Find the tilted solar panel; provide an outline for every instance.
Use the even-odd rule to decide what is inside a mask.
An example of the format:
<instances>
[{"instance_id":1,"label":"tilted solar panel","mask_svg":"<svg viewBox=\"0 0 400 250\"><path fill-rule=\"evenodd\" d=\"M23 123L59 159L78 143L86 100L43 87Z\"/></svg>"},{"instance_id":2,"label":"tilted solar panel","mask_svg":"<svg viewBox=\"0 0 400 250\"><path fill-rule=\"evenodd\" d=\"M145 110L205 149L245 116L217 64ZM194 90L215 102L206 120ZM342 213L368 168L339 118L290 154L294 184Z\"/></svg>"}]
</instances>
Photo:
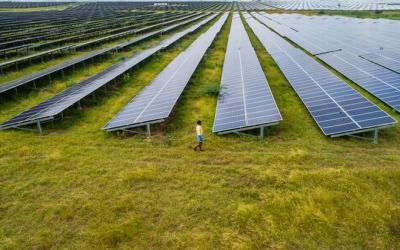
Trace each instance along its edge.
<instances>
[{"instance_id":1,"label":"tilted solar panel","mask_svg":"<svg viewBox=\"0 0 400 250\"><path fill-rule=\"evenodd\" d=\"M269 15L277 22L281 22L299 29L298 36L302 36L311 43L318 47L325 48L326 52L316 56L367 91L381 100L400 113L400 74L396 72L400 70L398 47L393 43L393 39L385 35L388 31L388 23L380 25L352 18L314 17L309 17L301 15ZM311 52L312 52L303 39L296 41L300 46ZM336 44L342 51L330 51L329 43ZM292 36L292 33L282 33L278 30L276 31L282 35ZM268 18L264 16L264 19L259 18L263 22ZM378 44L381 48L379 53L377 48ZM375 27L371 32L368 28ZM383 41L382 37L386 38L386 42ZM367 53L367 51L372 51L375 53ZM319 20L313 22L314 18ZM262 15L254 14L258 17ZM383 51L383 47L388 48ZM318 25L314 24L318 21Z\"/></svg>"},{"instance_id":2,"label":"tilted solar panel","mask_svg":"<svg viewBox=\"0 0 400 250\"><path fill-rule=\"evenodd\" d=\"M238 13L234 13L225 58L221 82L221 92L218 99L214 123L213 132L220 133L225 133L246 130L254 128L262 128L273 124L277 124L282 118L274 99L263 71Z\"/></svg>"},{"instance_id":3,"label":"tilted solar panel","mask_svg":"<svg viewBox=\"0 0 400 250\"><path fill-rule=\"evenodd\" d=\"M338 78L303 52L299 50L287 53L283 53L279 56L275 54L275 60L319 126L326 135L337 135L365 129L394 124L395 120Z\"/></svg>"},{"instance_id":4,"label":"tilted solar panel","mask_svg":"<svg viewBox=\"0 0 400 250\"><path fill-rule=\"evenodd\" d=\"M226 12L212 27L199 37L183 52L170 63L151 83L125 106L122 111L117 114L111 121L104 126L104 129L108 131L121 130L150 124L160 122L169 117L171 112L205 53L226 20L228 15Z\"/></svg>"},{"instance_id":5,"label":"tilted solar panel","mask_svg":"<svg viewBox=\"0 0 400 250\"><path fill-rule=\"evenodd\" d=\"M317 56L326 63L331 66L364 89L372 94L391 107L398 112L400 112L400 74L394 72L354 55L343 52L336 52Z\"/></svg>"},{"instance_id":6,"label":"tilted solar panel","mask_svg":"<svg viewBox=\"0 0 400 250\"><path fill-rule=\"evenodd\" d=\"M26 111L0 125L0 129L4 129L37 123L39 132L41 133L40 122L54 119L54 117L81 100L82 99L108 83L117 77L122 75L130 69L155 53L169 46L188 34L194 31L216 17L213 15L183 31L177 33L155 46L140 52L120 63L116 64L94 76L82 82L71 87L57 95Z\"/></svg>"},{"instance_id":7,"label":"tilted solar panel","mask_svg":"<svg viewBox=\"0 0 400 250\"><path fill-rule=\"evenodd\" d=\"M385 53L379 53L381 54L375 53L368 53L370 54L361 55L361 57L369 61L393 71L400 74L400 54L394 54L394 53L390 56Z\"/></svg>"},{"instance_id":8,"label":"tilted solar panel","mask_svg":"<svg viewBox=\"0 0 400 250\"><path fill-rule=\"evenodd\" d=\"M121 43L109 48L100 49L89 53L77 58L54 66L24 77L5 83L0 84L0 94L2 94L9 91L32 82L41 78L45 77L73 66L113 51L120 50L133 45L137 43L155 36L169 31L181 26L195 21L204 17L206 15L200 15L200 16L175 24L166 27L158 30L143 34L136 37L125 42Z\"/></svg>"},{"instance_id":9,"label":"tilted solar panel","mask_svg":"<svg viewBox=\"0 0 400 250\"><path fill-rule=\"evenodd\" d=\"M91 52L80 57L58 65L51 67L35 73L6 83L0 84L0 94L2 94L8 91L12 90L16 88L32 82L39 79L49 75L51 74L68 68L79 63L84 62L91 59L104 54L112 50L108 48L104 48L106 49L102 49Z\"/></svg>"},{"instance_id":10,"label":"tilted solar panel","mask_svg":"<svg viewBox=\"0 0 400 250\"><path fill-rule=\"evenodd\" d=\"M336 43L332 42L326 42L317 35L303 32L299 32L299 31L283 24L279 24L275 21L268 18L267 14L263 14L252 12L252 15L258 19L261 22L271 28L277 32L282 36L287 38L306 49L309 52L314 55L321 54L333 51L337 51L341 49L340 45Z\"/></svg>"},{"instance_id":11,"label":"tilted solar panel","mask_svg":"<svg viewBox=\"0 0 400 250\"><path fill-rule=\"evenodd\" d=\"M374 104L357 92L347 84L337 77L324 67L302 51L294 47L288 49L286 41L265 27L258 25L254 22L249 21L249 25L266 49L270 47L268 44L273 43L275 47L283 50L279 53L274 50L272 56L285 76L309 111L313 118L325 135L334 136L339 136L377 129L393 125L397 122L390 116Z\"/></svg>"}]
</instances>

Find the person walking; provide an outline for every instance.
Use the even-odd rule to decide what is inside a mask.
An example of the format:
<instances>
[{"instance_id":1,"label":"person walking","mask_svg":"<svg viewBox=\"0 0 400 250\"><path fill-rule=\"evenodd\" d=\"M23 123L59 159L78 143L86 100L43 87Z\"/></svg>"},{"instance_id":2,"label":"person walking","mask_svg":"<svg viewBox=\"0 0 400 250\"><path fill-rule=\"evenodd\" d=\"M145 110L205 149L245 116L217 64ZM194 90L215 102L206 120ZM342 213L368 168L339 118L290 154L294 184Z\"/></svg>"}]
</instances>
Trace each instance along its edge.
<instances>
[{"instance_id":1,"label":"person walking","mask_svg":"<svg viewBox=\"0 0 400 250\"><path fill-rule=\"evenodd\" d=\"M200 151L204 151L202 147L204 142L204 138L203 129L201 123L203 123L199 120L197 121L196 130L196 137L198 144L198 145L194 147L194 151L197 151L199 149Z\"/></svg>"}]
</instances>

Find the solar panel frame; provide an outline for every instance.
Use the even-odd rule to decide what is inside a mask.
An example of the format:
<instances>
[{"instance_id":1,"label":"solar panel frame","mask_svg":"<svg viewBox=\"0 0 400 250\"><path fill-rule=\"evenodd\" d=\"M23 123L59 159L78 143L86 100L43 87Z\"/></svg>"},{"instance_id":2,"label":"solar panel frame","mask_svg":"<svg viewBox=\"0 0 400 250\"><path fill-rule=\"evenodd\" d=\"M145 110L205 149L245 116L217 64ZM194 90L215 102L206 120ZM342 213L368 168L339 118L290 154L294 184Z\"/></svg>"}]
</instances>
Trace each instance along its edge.
<instances>
[{"instance_id":1,"label":"solar panel frame","mask_svg":"<svg viewBox=\"0 0 400 250\"><path fill-rule=\"evenodd\" d=\"M143 27L139 29L130 30L115 34L108 35L104 37L96 38L98 39L91 40L81 43L72 45L68 45L44 51L10 60L6 61L0 63L0 70L4 69L11 66L20 64L36 59L41 58L45 56L48 56L54 53L61 53L67 51L72 51L85 48L89 46L92 46L96 44L120 38L150 30L152 30L163 25L173 23L191 18L192 19L197 20L199 17L195 18L198 14L192 14L188 15L168 21ZM203 17L208 14L200 14L199 13L200 18Z\"/></svg>"},{"instance_id":2,"label":"solar panel frame","mask_svg":"<svg viewBox=\"0 0 400 250\"><path fill-rule=\"evenodd\" d=\"M337 52L316 56L320 59L354 82L389 106L395 111L400 112L400 75L392 71L356 56L344 53L345 52Z\"/></svg>"},{"instance_id":3,"label":"solar panel frame","mask_svg":"<svg viewBox=\"0 0 400 250\"><path fill-rule=\"evenodd\" d=\"M119 63L114 65L107 69L84 81L69 88L55 96L39 104L7 121L0 125L0 129L14 128L29 124L39 123L37 128L39 128L40 122L51 120L57 115L78 102L85 97L127 71L150 56L159 51L168 47L186 35L196 30L216 17L216 13L183 31L179 32L164 40L157 45L140 52L129 58Z\"/></svg>"},{"instance_id":4,"label":"solar panel frame","mask_svg":"<svg viewBox=\"0 0 400 250\"><path fill-rule=\"evenodd\" d=\"M225 22L228 15L226 12L215 24L199 37L183 52L179 55L147 86L102 128L107 131L126 130L128 129L161 122L169 117L178 100L204 55Z\"/></svg>"},{"instance_id":5,"label":"solar panel frame","mask_svg":"<svg viewBox=\"0 0 400 250\"><path fill-rule=\"evenodd\" d=\"M278 124L282 118L262 68L238 13L234 13L227 47L221 80L221 91L218 100L214 121L213 132L221 134L241 131L269 126Z\"/></svg>"},{"instance_id":6,"label":"solar panel frame","mask_svg":"<svg viewBox=\"0 0 400 250\"><path fill-rule=\"evenodd\" d=\"M289 26L293 26L300 29L298 34L308 38L314 43L323 48L328 48L327 43L334 43L338 44L341 50L315 55L320 59L349 79L376 97L396 111L400 113L400 75L394 69L400 65L395 61L399 54L394 50L393 43L388 40L386 44L389 49L383 50L383 42L382 38L377 38L383 34L387 34L386 25L394 25L385 21L378 21L375 20L367 21L344 17L310 17L296 14L297 15L268 15L278 22L282 22ZM384 62L375 63L370 60L366 60L364 56L368 50L376 54L375 58L386 58ZM367 28L376 27L373 25L377 25L378 31L374 30L374 34L378 37L370 37ZM341 31L337 26L354 28L354 32L349 33L347 28ZM310 34L310 29L324 37L322 40L320 36ZM300 41L298 45L308 50L308 48ZM381 50L378 54L376 44L381 45ZM312 25L316 18L320 25ZM277 29L278 33L291 36L291 33L282 33ZM387 23L379 26L381 22ZM265 22L266 17L261 21Z\"/></svg>"},{"instance_id":7,"label":"solar panel frame","mask_svg":"<svg viewBox=\"0 0 400 250\"><path fill-rule=\"evenodd\" d=\"M400 74L400 54L394 54L391 56L389 56L385 53L377 54L379 53L370 53L368 54L360 55L360 57L371 62L388 69Z\"/></svg>"},{"instance_id":8,"label":"solar panel frame","mask_svg":"<svg viewBox=\"0 0 400 250\"><path fill-rule=\"evenodd\" d=\"M323 133L328 136L334 137L346 135L388 127L394 125L397 121L356 91L302 51L294 47L290 48L285 40L252 19L252 18L248 18L253 21L248 21L249 25L268 52L271 47L268 43L272 43L275 45L271 55L300 98L315 121ZM277 48L281 48L281 52L277 52Z\"/></svg>"},{"instance_id":9,"label":"solar panel frame","mask_svg":"<svg viewBox=\"0 0 400 250\"><path fill-rule=\"evenodd\" d=\"M208 15L204 14L194 18L169 26L165 27L165 28L147 33L144 34L109 48L100 49L89 53L61 64L48 68L25 77L10 81L10 82L0 84L0 94L7 92L14 89L25 85L55 73L66 69L74 66L78 64L92 59L97 57L114 51L118 51L150 38L164 33L174 29L178 27L198 20Z\"/></svg>"}]
</instances>

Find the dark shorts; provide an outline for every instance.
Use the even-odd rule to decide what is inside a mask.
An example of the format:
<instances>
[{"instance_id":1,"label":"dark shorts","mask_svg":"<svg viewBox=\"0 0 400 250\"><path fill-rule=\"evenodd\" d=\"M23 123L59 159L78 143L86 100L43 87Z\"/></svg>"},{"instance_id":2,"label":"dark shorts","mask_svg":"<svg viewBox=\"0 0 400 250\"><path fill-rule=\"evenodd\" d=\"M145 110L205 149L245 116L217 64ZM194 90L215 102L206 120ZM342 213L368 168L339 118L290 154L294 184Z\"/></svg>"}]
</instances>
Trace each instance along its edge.
<instances>
[{"instance_id":1,"label":"dark shorts","mask_svg":"<svg viewBox=\"0 0 400 250\"><path fill-rule=\"evenodd\" d=\"M196 138L198 142L204 142L205 139L203 135L197 135Z\"/></svg>"}]
</instances>

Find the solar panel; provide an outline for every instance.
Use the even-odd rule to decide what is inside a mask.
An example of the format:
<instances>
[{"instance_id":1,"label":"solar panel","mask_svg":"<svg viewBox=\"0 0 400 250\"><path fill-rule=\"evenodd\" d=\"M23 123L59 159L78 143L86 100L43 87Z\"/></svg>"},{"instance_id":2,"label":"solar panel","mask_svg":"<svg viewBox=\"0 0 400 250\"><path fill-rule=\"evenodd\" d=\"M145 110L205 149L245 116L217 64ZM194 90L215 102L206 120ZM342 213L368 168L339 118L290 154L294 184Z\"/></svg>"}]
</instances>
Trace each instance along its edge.
<instances>
[{"instance_id":1,"label":"solar panel","mask_svg":"<svg viewBox=\"0 0 400 250\"><path fill-rule=\"evenodd\" d=\"M318 29L313 29L311 33L307 29L303 29L302 25L308 21L312 23L310 20L303 20L308 17L304 17L299 15L294 15L287 18L278 17L266 14L252 13L253 15L263 23L274 30L282 36L287 38L293 41L303 47L311 53L314 54L319 54L340 49L340 45L332 41L325 42L325 37L320 38L320 33ZM287 27L288 32L283 32L275 26L271 25L275 22L279 23L281 27L282 26ZM314 25L310 24L311 28L315 28Z\"/></svg>"},{"instance_id":2,"label":"solar panel","mask_svg":"<svg viewBox=\"0 0 400 250\"><path fill-rule=\"evenodd\" d=\"M104 129L108 131L122 130L145 125L149 128L149 124L161 122L170 116L171 112L205 53L226 20L228 15L226 12L211 28L199 37L183 52L170 63L151 83L125 106L122 111L118 113L115 117L104 126Z\"/></svg>"},{"instance_id":3,"label":"solar panel","mask_svg":"<svg viewBox=\"0 0 400 250\"><path fill-rule=\"evenodd\" d=\"M41 78L45 77L54 73L68 68L72 66L91 59L108 52L112 49L102 49L92 52L80 57L61 64L48 68L30 75L22 78L18 79L5 83L1 83L0 86L0 94L2 94L8 91L12 90L16 88L32 82Z\"/></svg>"},{"instance_id":4,"label":"solar panel","mask_svg":"<svg viewBox=\"0 0 400 250\"><path fill-rule=\"evenodd\" d=\"M282 36L287 38L297 44L301 46L314 55L321 54L333 51L337 51L342 48L337 44L332 42L326 42L314 34L304 32L300 32L297 30L286 25L277 22L268 18L265 13L263 16L262 14L253 12L252 14L261 22L271 28L277 32Z\"/></svg>"},{"instance_id":5,"label":"solar panel","mask_svg":"<svg viewBox=\"0 0 400 250\"><path fill-rule=\"evenodd\" d=\"M398 73L400 73L400 54L394 54L391 56L389 56L384 53L379 54L377 53L368 53L370 54L361 55L361 57L369 61Z\"/></svg>"},{"instance_id":6,"label":"solar panel","mask_svg":"<svg viewBox=\"0 0 400 250\"><path fill-rule=\"evenodd\" d=\"M262 17L261 21L273 29L281 35L287 37L308 51L313 54L318 54L345 49L349 52L359 55L374 52L385 49L385 51L398 51L398 42L399 36L396 31L400 26L386 21L372 22L367 20L343 17L329 17L307 16L296 14L285 15L275 14L254 14L257 18ZM282 30L281 26L290 28ZM279 23L279 26L272 24Z\"/></svg>"},{"instance_id":7,"label":"solar panel","mask_svg":"<svg viewBox=\"0 0 400 250\"><path fill-rule=\"evenodd\" d=\"M5 83L0 83L0 95L6 92L27 84L39 79L50 75L68 68L80 63L87 61L115 50L120 50L137 43L160 34L167 32L188 23L193 22L204 17L206 15L203 15L166 27L162 29L147 33L136 37L125 42L121 43L109 48L101 49L91 52L80 57L69 61L43 70L22 78L18 79Z\"/></svg>"},{"instance_id":8,"label":"solar panel","mask_svg":"<svg viewBox=\"0 0 400 250\"><path fill-rule=\"evenodd\" d=\"M225 58L221 82L221 92L218 99L213 129L213 132L220 133L226 133L246 130L256 128L261 128L278 123L282 118L274 99L263 71L238 13L234 13Z\"/></svg>"},{"instance_id":9,"label":"solar panel","mask_svg":"<svg viewBox=\"0 0 400 250\"><path fill-rule=\"evenodd\" d=\"M322 10L320 9L329 10L394 10L399 9L399 2L390 0L386 1L371 1L367 0L343 1L340 2L335 0L320 1L312 0L297 0L285 1L271 0L267 0L265 3L276 8L288 10Z\"/></svg>"},{"instance_id":10,"label":"solar panel","mask_svg":"<svg viewBox=\"0 0 400 250\"><path fill-rule=\"evenodd\" d=\"M54 119L54 117L82 99L108 83L117 77L122 75L130 69L157 52L169 46L188 34L202 26L206 23L213 19L217 15L213 15L183 31L177 33L155 46L140 52L120 63L116 64L94 76L82 82L71 87L57 95L22 113L0 125L0 129L5 129L14 127L18 127L29 124L37 124L39 132L41 132L40 122Z\"/></svg>"},{"instance_id":11,"label":"solar panel","mask_svg":"<svg viewBox=\"0 0 400 250\"><path fill-rule=\"evenodd\" d=\"M53 49L42 52L38 52L38 53L26 56L11 60L0 63L0 69L2 69L8 67L12 65L16 65L19 63L20 63L35 59L35 58L39 58L43 56L52 54L53 53L59 52L59 53L73 49L74 45L66 45L68 46L64 46L57 48Z\"/></svg>"},{"instance_id":12,"label":"solar panel","mask_svg":"<svg viewBox=\"0 0 400 250\"><path fill-rule=\"evenodd\" d=\"M363 59L357 56L342 52L337 52L317 56L326 63L331 66L364 89L372 94L391 107L398 112L400 112L400 74L399 74Z\"/></svg>"},{"instance_id":13,"label":"solar panel","mask_svg":"<svg viewBox=\"0 0 400 250\"><path fill-rule=\"evenodd\" d=\"M333 137L373 130L390 126L396 123L394 119L378 107L356 91L302 51L293 47L289 50L287 46L288 42L266 28L249 21L249 25L264 46L268 52L269 47L268 43L273 43L276 48L283 48L280 53L275 50L272 56L285 76L305 105L315 121L318 125L324 134Z\"/></svg>"},{"instance_id":14,"label":"solar panel","mask_svg":"<svg viewBox=\"0 0 400 250\"><path fill-rule=\"evenodd\" d=\"M396 73L399 69L399 53L396 53L396 46L393 42L393 39L388 37L389 31L393 24L383 21L376 23L344 17L337 18L329 17L315 17L316 21L311 17L300 15L273 15L276 22L282 22L289 26L293 26L300 30L295 35L306 37L309 42L327 50L328 53L329 43L336 44L342 51L330 51L330 53L317 54L316 56L370 93L375 96L400 113L400 74ZM303 39L295 41L310 52L310 49ZM387 49L383 50L383 46L381 46L381 52L377 53L377 46L384 44ZM281 33L293 37L292 33ZM386 43L382 40L387 36ZM392 36L397 36L394 30ZM374 53L365 53L368 51L374 51ZM372 37L368 34L373 33ZM370 32L372 27L375 28ZM318 21L318 25L314 24Z\"/></svg>"},{"instance_id":15,"label":"solar panel","mask_svg":"<svg viewBox=\"0 0 400 250\"><path fill-rule=\"evenodd\" d=\"M107 42L105 41L113 40L130 35L149 30L153 29L157 27L161 27L164 25L188 19L188 18L196 16L198 14L191 14L193 15L188 15L180 18L176 18L169 21L147 26L143 27L139 29L125 31L120 33L110 35L81 43L74 45L69 45L56 48L40 52L26 56L7 61L0 63L0 70L4 68L9 67L14 65L18 67L18 63L19 64L26 62L49 55L53 53L62 53L60 52L75 50L80 49L100 43ZM194 19L188 21L196 20L205 16L205 13Z\"/></svg>"}]
</instances>

